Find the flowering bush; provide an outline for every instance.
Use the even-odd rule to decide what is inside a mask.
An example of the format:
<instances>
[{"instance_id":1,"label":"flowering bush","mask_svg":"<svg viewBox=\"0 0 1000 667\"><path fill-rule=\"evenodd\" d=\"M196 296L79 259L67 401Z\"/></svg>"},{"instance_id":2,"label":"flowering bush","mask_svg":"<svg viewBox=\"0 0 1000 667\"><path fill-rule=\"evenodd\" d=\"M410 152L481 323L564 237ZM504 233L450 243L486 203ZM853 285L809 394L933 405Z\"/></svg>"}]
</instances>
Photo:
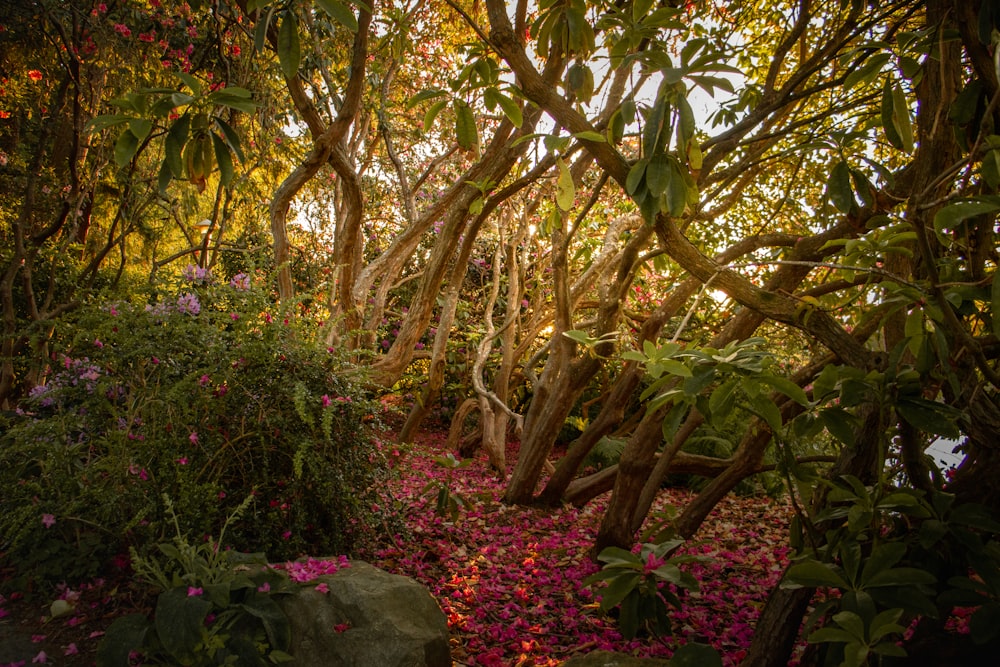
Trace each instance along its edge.
<instances>
[{"instance_id":1,"label":"flowering bush","mask_svg":"<svg viewBox=\"0 0 1000 667\"><path fill-rule=\"evenodd\" d=\"M149 304L102 303L83 308L57 332L57 352L45 385L36 389L0 437L0 492L6 509L0 519L1 549L22 575L35 579L70 580L95 574L110 563L127 564L128 546L138 547L140 554L172 532L165 521L163 495L172 499L185 535L214 535L234 508L249 494L254 501L228 532L233 547L285 560L306 553L350 553L376 539L382 530L395 530L395 521L383 511L394 503L382 497L389 469L373 435L377 403L365 395L362 375L335 352L314 342L315 324L273 311L273 304L242 275L227 283L188 271L179 286L154 294Z\"/></svg>"}]
</instances>

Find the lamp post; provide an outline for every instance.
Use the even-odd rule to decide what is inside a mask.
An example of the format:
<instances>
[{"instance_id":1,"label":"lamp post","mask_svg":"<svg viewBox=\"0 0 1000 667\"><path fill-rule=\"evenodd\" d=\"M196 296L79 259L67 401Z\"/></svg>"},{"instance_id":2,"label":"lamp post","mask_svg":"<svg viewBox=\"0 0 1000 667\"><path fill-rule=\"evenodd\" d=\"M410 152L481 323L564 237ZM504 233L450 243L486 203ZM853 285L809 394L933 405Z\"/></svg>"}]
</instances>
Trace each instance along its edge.
<instances>
[{"instance_id":1,"label":"lamp post","mask_svg":"<svg viewBox=\"0 0 1000 667\"><path fill-rule=\"evenodd\" d=\"M197 254L198 261L198 265L204 269L206 266L205 256L210 238L210 233L212 222L208 219L204 219L195 224L195 226L200 233L200 250Z\"/></svg>"}]
</instances>

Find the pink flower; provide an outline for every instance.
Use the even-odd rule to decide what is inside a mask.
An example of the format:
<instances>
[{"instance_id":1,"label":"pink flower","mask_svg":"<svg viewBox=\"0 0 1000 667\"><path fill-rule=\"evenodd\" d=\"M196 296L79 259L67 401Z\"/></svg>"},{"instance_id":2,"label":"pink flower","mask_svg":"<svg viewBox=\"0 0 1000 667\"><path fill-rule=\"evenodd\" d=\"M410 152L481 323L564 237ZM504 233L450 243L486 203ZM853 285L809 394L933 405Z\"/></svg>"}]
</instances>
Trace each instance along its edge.
<instances>
[{"instance_id":1,"label":"pink flower","mask_svg":"<svg viewBox=\"0 0 1000 667\"><path fill-rule=\"evenodd\" d=\"M203 387L209 384L210 384L211 380L209 376L207 374L203 374L200 378L199 381L199 385Z\"/></svg>"},{"instance_id":2,"label":"pink flower","mask_svg":"<svg viewBox=\"0 0 1000 667\"><path fill-rule=\"evenodd\" d=\"M41 650L32 660L32 664L42 664L47 663L48 657L45 651Z\"/></svg>"},{"instance_id":3,"label":"pink flower","mask_svg":"<svg viewBox=\"0 0 1000 667\"><path fill-rule=\"evenodd\" d=\"M329 593L329 589L328 585L324 582L319 584L315 587L315 590L320 593L325 594Z\"/></svg>"},{"instance_id":4,"label":"pink flower","mask_svg":"<svg viewBox=\"0 0 1000 667\"><path fill-rule=\"evenodd\" d=\"M192 597L199 596L203 594L203 589L200 587L190 587L189 585L187 592L187 597Z\"/></svg>"},{"instance_id":5,"label":"pink flower","mask_svg":"<svg viewBox=\"0 0 1000 667\"><path fill-rule=\"evenodd\" d=\"M64 655L68 656L73 655L77 655L79 652L77 645L75 643L71 643L64 649Z\"/></svg>"},{"instance_id":6,"label":"pink flower","mask_svg":"<svg viewBox=\"0 0 1000 667\"><path fill-rule=\"evenodd\" d=\"M322 407L328 407L331 403L332 402L329 396L325 394L321 397Z\"/></svg>"},{"instance_id":7,"label":"pink flower","mask_svg":"<svg viewBox=\"0 0 1000 667\"><path fill-rule=\"evenodd\" d=\"M199 440L199 437L197 432L192 432L189 436L189 441L193 444L197 444Z\"/></svg>"},{"instance_id":8,"label":"pink flower","mask_svg":"<svg viewBox=\"0 0 1000 667\"><path fill-rule=\"evenodd\" d=\"M42 521L43 525L47 528L51 528L56 522L56 520L53 514L46 513L42 515Z\"/></svg>"},{"instance_id":9,"label":"pink flower","mask_svg":"<svg viewBox=\"0 0 1000 667\"><path fill-rule=\"evenodd\" d=\"M259 592L265 593L270 591L270 586L268 582L264 582L264 583L260 585L257 589L258 593Z\"/></svg>"},{"instance_id":10,"label":"pink flower","mask_svg":"<svg viewBox=\"0 0 1000 667\"><path fill-rule=\"evenodd\" d=\"M190 462L189 461L187 457L181 457L177 459L176 458L176 463L180 465L186 465Z\"/></svg>"},{"instance_id":11,"label":"pink flower","mask_svg":"<svg viewBox=\"0 0 1000 667\"><path fill-rule=\"evenodd\" d=\"M114 24L114 30L123 36L127 37L131 36L131 31L129 27L124 24L118 23L120 24Z\"/></svg>"}]
</instances>

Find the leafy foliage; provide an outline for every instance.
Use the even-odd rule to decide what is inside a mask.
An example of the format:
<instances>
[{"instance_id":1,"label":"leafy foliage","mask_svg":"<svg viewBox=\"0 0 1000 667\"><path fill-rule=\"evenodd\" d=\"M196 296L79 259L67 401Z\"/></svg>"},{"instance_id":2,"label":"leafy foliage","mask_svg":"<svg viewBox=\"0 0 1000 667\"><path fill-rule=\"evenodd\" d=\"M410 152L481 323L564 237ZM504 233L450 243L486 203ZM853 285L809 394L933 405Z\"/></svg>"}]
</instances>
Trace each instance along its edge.
<instances>
[{"instance_id":1,"label":"leafy foliage","mask_svg":"<svg viewBox=\"0 0 1000 667\"><path fill-rule=\"evenodd\" d=\"M83 309L59 333L61 363L2 436L2 493L17 510L2 516L7 556L20 562L26 575L53 580L94 574L102 563L133 545L143 553L161 540L169 527L161 497L171 497L186 535L216 534L230 512L248 495L253 501L230 528L229 536L236 548L268 551L274 558L292 558L308 550L344 553L368 544L393 523L381 484L390 474L372 429L378 406L366 397L362 374L335 353L311 341L313 323L274 311L244 273L228 284L217 284L208 272L191 266L175 289L156 292L152 304L102 303ZM54 517L46 530L38 530L46 516Z\"/></svg>"},{"instance_id":2,"label":"leafy foliage","mask_svg":"<svg viewBox=\"0 0 1000 667\"><path fill-rule=\"evenodd\" d=\"M681 570L678 565L699 559L688 555L667 557L683 544L683 540L671 540L658 544L644 543L637 554L614 546L604 549L598 556L598 560L604 563L602 569L585 580L586 585L604 581L607 586L601 589L601 609L606 612L619 607L619 626L626 639L632 639L643 629L656 637L666 637L672 633L668 607L681 608L681 600L668 583L681 590L698 591L698 584L692 575Z\"/></svg>"},{"instance_id":3,"label":"leafy foliage","mask_svg":"<svg viewBox=\"0 0 1000 667\"><path fill-rule=\"evenodd\" d=\"M259 665L278 664L292 660L289 650L291 638L288 620L273 596L288 592L292 586L286 574L270 568L262 554L245 554L222 548L228 521L238 517L250 504L249 497L227 520L217 540L211 538L194 546L179 532L171 542L158 545L162 557L134 555L134 565L138 575L159 589L152 623L139 613L121 616L110 626L98 649L97 664L101 667L127 667L136 653L155 664L212 665ZM177 530L181 528L168 500L165 504Z\"/></svg>"}]
</instances>

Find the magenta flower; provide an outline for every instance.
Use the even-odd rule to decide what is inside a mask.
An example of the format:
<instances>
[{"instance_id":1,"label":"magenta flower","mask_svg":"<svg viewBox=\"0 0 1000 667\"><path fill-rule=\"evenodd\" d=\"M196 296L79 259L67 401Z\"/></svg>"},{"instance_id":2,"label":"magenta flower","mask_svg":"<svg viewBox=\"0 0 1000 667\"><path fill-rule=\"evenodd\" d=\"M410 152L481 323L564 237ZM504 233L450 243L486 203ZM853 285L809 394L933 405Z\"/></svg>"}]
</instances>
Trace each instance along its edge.
<instances>
[{"instance_id":1,"label":"magenta flower","mask_svg":"<svg viewBox=\"0 0 1000 667\"><path fill-rule=\"evenodd\" d=\"M176 458L176 463L180 465L187 465L189 461L187 457L181 457L177 459Z\"/></svg>"},{"instance_id":2,"label":"magenta flower","mask_svg":"<svg viewBox=\"0 0 1000 667\"><path fill-rule=\"evenodd\" d=\"M327 407L332 403L331 398L327 395L325 394L321 397L322 407L326 408Z\"/></svg>"},{"instance_id":3,"label":"magenta flower","mask_svg":"<svg viewBox=\"0 0 1000 667\"><path fill-rule=\"evenodd\" d=\"M192 445L199 443L199 437L197 432L196 431L191 433L190 434L188 438Z\"/></svg>"},{"instance_id":4,"label":"magenta flower","mask_svg":"<svg viewBox=\"0 0 1000 667\"><path fill-rule=\"evenodd\" d=\"M56 520L53 514L46 513L42 515L42 521L43 525L47 528L51 528L56 522Z\"/></svg>"},{"instance_id":5,"label":"magenta flower","mask_svg":"<svg viewBox=\"0 0 1000 667\"><path fill-rule=\"evenodd\" d=\"M192 597L199 596L203 594L203 589L200 587L193 587L189 586L187 592L187 597Z\"/></svg>"},{"instance_id":6,"label":"magenta flower","mask_svg":"<svg viewBox=\"0 0 1000 667\"><path fill-rule=\"evenodd\" d=\"M320 593L325 594L329 593L329 589L328 585L324 582L322 582L315 587L315 590Z\"/></svg>"}]
</instances>

